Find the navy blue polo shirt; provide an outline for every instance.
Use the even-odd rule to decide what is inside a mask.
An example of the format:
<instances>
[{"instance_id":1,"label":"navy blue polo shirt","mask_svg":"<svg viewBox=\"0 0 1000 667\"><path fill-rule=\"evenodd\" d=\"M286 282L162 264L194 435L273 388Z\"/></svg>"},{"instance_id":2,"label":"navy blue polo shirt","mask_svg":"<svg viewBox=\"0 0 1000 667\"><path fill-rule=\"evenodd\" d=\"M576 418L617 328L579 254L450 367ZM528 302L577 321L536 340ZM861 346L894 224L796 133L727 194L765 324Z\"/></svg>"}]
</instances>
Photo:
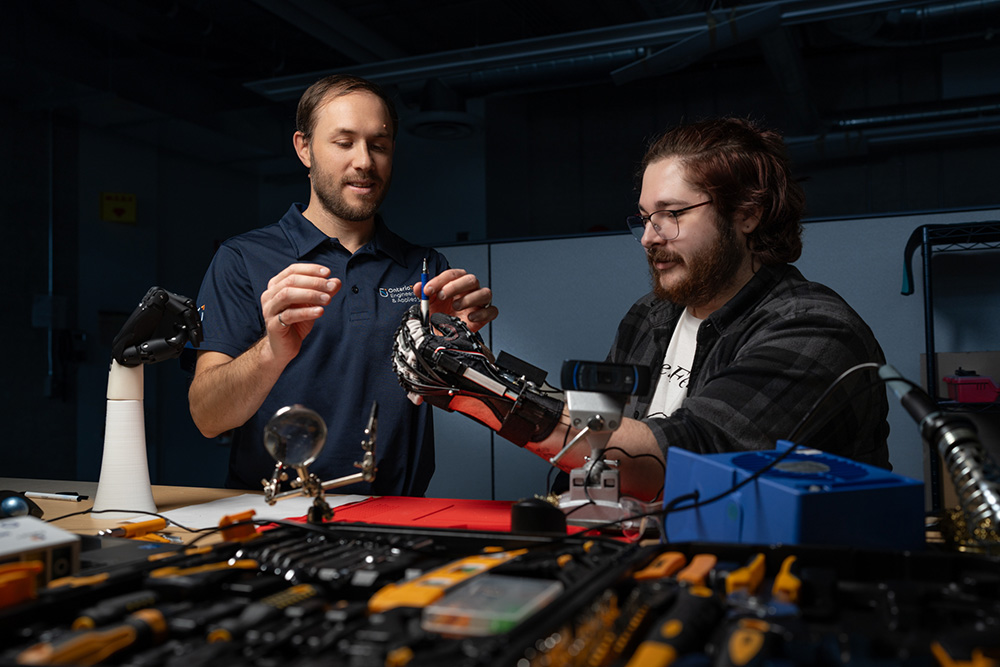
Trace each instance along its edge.
<instances>
[{"instance_id":1,"label":"navy blue polo shirt","mask_svg":"<svg viewBox=\"0 0 1000 667\"><path fill-rule=\"evenodd\" d=\"M390 231L378 216L373 239L352 255L302 216L303 205L295 203L278 223L228 239L218 250L203 281L198 298L205 338L199 349L217 351L236 358L261 338L265 329L260 300L269 280L293 262L313 262L327 267L343 284L305 339L299 354L286 368L257 413L235 432L231 447L227 487L261 489L261 478L270 478L276 463L262 446L263 427L280 407L297 403L316 411L325 420L329 433L325 447L310 470L324 481L358 472L353 463L361 459L361 444L373 401L379 402L376 453L378 469L375 482L346 486L336 492L381 495L423 495L434 470L433 432L429 405L413 406L392 369L391 354L394 335L405 311L417 301L411 287L420 280L422 260L426 256L432 276L448 268L445 257L434 250L413 245Z\"/></svg>"}]
</instances>

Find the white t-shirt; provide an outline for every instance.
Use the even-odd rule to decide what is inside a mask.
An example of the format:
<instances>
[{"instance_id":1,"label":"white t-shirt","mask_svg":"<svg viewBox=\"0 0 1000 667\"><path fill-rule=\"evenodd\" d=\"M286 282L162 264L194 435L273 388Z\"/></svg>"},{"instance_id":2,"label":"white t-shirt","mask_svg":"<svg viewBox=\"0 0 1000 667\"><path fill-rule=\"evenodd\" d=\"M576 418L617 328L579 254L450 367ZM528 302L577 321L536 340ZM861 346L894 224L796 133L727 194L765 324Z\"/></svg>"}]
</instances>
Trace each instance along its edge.
<instances>
[{"instance_id":1,"label":"white t-shirt","mask_svg":"<svg viewBox=\"0 0 1000 667\"><path fill-rule=\"evenodd\" d=\"M656 387L646 417L666 417L673 413L680 405L686 395L697 344L697 333L702 320L695 317L685 308L678 321L665 354Z\"/></svg>"}]
</instances>

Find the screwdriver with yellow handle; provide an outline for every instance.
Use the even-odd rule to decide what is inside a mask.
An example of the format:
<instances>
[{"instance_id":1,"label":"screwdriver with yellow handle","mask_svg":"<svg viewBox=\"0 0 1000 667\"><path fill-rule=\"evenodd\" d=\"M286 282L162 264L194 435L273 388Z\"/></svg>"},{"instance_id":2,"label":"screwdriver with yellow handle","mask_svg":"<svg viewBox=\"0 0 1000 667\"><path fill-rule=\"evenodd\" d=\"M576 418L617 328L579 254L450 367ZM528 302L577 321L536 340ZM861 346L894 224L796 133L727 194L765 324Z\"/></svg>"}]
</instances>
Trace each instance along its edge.
<instances>
[{"instance_id":1,"label":"screwdriver with yellow handle","mask_svg":"<svg viewBox=\"0 0 1000 667\"><path fill-rule=\"evenodd\" d=\"M237 617L226 619L212 626L206 637L207 643L230 642L242 636L250 629L283 614L287 608L298 605L320 595L320 590L309 584L297 584L245 606Z\"/></svg>"},{"instance_id":2,"label":"screwdriver with yellow handle","mask_svg":"<svg viewBox=\"0 0 1000 667\"><path fill-rule=\"evenodd\" d=\"M797 556L791 555L784 559L774 579L771 590L771 597L766 606L756 610L757 615L766 610L766 616L736 618L729 628L713 663L713 667L758 667L773 658L773 654L790 633L781 625L775 624L774 619L794 620L798 612L797 605L802 585ZM730 601L746 602L748 597L758 593L764 576L765 563L763 554L757 554L748 565L733 572L726 581L726 588L730 595ZM739 609L741 605L735 604L734 611Z\"/></svg>"},{"instance_id":3,"label":"screwdriver with yellow handle","mask_svg":"<svg viewBox=\"0 0 1000 667\"><path fill-rule=\"evenodd\" d=\"M772 600L789 605L798 605L803 583L800 574L800 567L796 556L792 555L784 559L777 574L774 579L772 587Z\"/></svg>"},{"instance_id":4,"label":"screwdriver with yellow handle","mask_svg":"<svg viewBox=\"0 0 1000 667\"><path fill-rule=\"evenodd\" d=\"M724 614L724 607L720 598L710 588L700 585L687 585L679 590L677 599L667 612L654 625L632 655L626 667L666 667L674 663L679 657L691 653L703 651L715 628Z\"/></svg>"},{"instance_id":5,"label":"screwdriver with yellow handle","mask_svg":"<svg viewBox=\"0 0 1000 667\"><path fill-rule=\"evenodd\" d=\"M98 536L132 538L136 538L160 531L166 528L168 524L167 520L163 518L157 518L146 521L131 523L120 526L99 531Z\"/></svg>"},{"instance_id":6,"label":"screwdriver with yellow handle","mask_svg":"<svg viewBox=\"0 0 1000 667\"><path fill-rule=\"evenodd\" d=\"M757 594L763 581L766 569L766 562L764 554L758 553L744 566L732 571L725 579L725 590L731 600L737 597L746 598Z\"/></svg>"},{"instance_id":7,"label":"screwdriver with yellow handle","mask_svg":"<svg viewBox=\"0 0 1000 667\"><path fill-rule=\"evenodd\" d=\"M24 650L16 656L16 664L33 665L71 664L87 666L97 664L130 647L145 647L159 644L166 638L168 625L162 612L154 608L145 608L134 612L118 625L100 629L76 631L51 641L38 643Z\"/></svg>"},{"instance_id":8,"label":"screwdriver with yellow handle","mask_svg":"<svg viewBox=\"0 0 1000 667\"><path fill-rule=\"evenodd\" d=\"M673 576L680 585L676 599L665 614L658 619L633 654L626 667L666 667L685 654L703 651L712 634L725 615L725 607L721 599L706 583L718 559L713 554L697 554ZM755 567L752 578L756 578L757 571ZM678 566L675 560L673 567Z\"/></svg>"},{"instance_id":9,"label":"screwdriver with yellow handle","mask_svg":"<svg viewBox=\"0 0 1000 667\"><path fill-rule=\"evenodd\" d=\"M615 661L627 652L632 643L646 628L649 618L656 610L667 607L676 599L678 584L673 577L687 562L686 556L680 552L668 551L660 554L642 568L633 573L632 578L637 584L624 602L620 618L622 623L615 622L605 626L600 640L596 641L589 657L588 665L600 665L617 664Z\"/></svg>"},{"instance_id":10,"label":"screwdriver with yellow handle","mask_svg":"<svg viewBox=\"0 0 1000 667\"><path fill-rule=\"evenodd\" d=\"M475 576L528 552L527 548L508 551L488 546L482 553L463 558L404 582L387 584L368 599L368 608L370 613L382 613L398 607L424 608L435 602L443 596L447 590Z\"/></svg>"}]
</instances>

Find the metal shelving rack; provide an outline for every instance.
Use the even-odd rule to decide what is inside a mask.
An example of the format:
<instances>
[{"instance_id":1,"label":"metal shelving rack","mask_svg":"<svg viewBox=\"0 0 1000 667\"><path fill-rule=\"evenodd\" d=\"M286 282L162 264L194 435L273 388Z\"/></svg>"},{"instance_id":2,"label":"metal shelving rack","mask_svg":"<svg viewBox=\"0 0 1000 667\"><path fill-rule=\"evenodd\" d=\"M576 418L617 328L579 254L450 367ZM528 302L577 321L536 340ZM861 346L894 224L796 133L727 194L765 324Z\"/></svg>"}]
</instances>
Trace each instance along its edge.
<instances>
[{"instance_id":1,"label":"metal shelving rack","mask_svg":"<svg viewBox=\"0 0 1000 667\"><path fill-rule=\"evenodd\" d=\"M925 359L928 392L931 398L940 403L940 398L937 394L937 364L935 352L932 257L942 253L1000 249L1000 221L985 221L972 223L946 224L927 224L916 228L907 241L904 256L904 273L902 295L911 295L914 291L913 275L911 261L914 252L919 248L922 256L924 299ZM931 511L939 511L942 505L941 474L941 461L935 454L930 459Z\"/></svg>"}]
</instances>

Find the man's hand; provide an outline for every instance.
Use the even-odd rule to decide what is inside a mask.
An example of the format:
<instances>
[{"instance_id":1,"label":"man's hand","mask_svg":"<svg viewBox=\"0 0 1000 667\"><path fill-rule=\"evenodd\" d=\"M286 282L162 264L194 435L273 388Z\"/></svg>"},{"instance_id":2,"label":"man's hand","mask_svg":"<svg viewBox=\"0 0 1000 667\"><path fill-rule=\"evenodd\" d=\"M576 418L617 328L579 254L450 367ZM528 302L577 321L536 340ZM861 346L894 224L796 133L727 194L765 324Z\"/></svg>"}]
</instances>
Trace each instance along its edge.
<instances>
[{"instance_id":1,"label":"man's hand","mask_svg":"<svg viewBox=\"0 0 1000 667\"><path fill-rule=\"evenodd\" d=\"M262 310L266 325L268 344L274 359L285 365L298 354L303 340L310 332L314 323L324 312L324 308L341 288L341 280L329 277L331 269L317 264L300 263L291 265L270 280L267 289L261 296Z\"/></svg>"},{"instance_id":2,"label":"man's hand","mask_svg":"<svg viewBox=\"0 0 1000 667\"><path fill-rule=\"evenodd\" d=\"M259 409L289 362L299 353L302 342L341 286L341 280L328 278L331 270L320 265L303 263L289 266L269 281L267 290L261 295L262 310L266 325L266 335L242 354L234 358L220 352L199 350L195 374L189 389L189 407L194 422L207 438L244 424Z\"/></svg>"},{"instance_id":3,"label":"man's hand","mask_svg":"<svg viewBox=\"0 0 1000 667\"><path fill-rule=\"evenodd\" d=\"M474 333L498 316L499 311L492 303L492 292L490 288L481 286L477 277L461 269L453 268L445 271L429 280L423 291L429 299L431 313L438 312L461 318ZM421 283L414 285L414 292L419 298L421 294Z\"/></svg>"}]
</instances>

